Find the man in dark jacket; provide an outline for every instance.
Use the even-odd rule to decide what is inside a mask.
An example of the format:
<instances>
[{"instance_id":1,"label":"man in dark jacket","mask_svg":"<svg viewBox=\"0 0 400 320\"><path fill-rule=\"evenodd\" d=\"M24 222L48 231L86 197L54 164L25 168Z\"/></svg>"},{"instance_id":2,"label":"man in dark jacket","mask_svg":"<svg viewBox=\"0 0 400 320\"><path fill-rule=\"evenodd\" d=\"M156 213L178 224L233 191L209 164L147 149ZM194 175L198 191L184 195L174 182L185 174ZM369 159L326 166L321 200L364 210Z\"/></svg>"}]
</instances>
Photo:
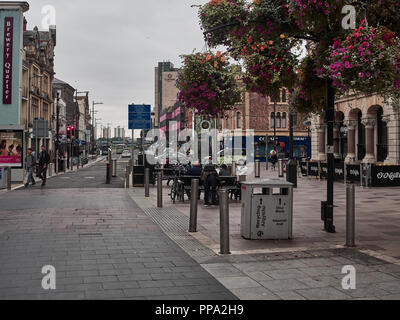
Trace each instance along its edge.
<instances>
[{"instance_id":1,"label":"man in dark jacket","mask_svg":"<svg viewBox=\"0 0 400 320\"><path fill-rule=\"evenodd\" d=\"M47 172L47 168L50 163L50 156L48 152L46 151L46 147L42 145L41 150L42 150L39 156L38 162L39 168L39 178L43 179L42 180L42 186L45 186L47 177L46 178Z\"/></svg>"},{"instance_id":2,"label":"man in dark jacket","mask_svg":"<svg viewBox=\"0 0 400 320\"><path fill-rule=\"evenodd\" d=\"M30 147L27 152L28 154L26 158L26 168L28 176L27 181L27 182L25 185L26 189L28 187L31 182L33 187L36 183L33 176L34 171L36 166L35 163L35 159L32 153L32 149Z\"/></svg>"},{"instance_id":3,"label":"man in dark jacket","mask_svg":"<svg viewBox=\"0 0 400 320\"><path fill-rule=\"evenodd\" d=\"M202 179L204 183L205 191L205 205L206 207L210 206L210 205L216 206L217 204L217 184L218 174L216 170L214 165L210 164L209 164L204 167L204 169L202 175ZM210 192L211 194L211 204L210 203Z\"/></svg>"}]
</instances>

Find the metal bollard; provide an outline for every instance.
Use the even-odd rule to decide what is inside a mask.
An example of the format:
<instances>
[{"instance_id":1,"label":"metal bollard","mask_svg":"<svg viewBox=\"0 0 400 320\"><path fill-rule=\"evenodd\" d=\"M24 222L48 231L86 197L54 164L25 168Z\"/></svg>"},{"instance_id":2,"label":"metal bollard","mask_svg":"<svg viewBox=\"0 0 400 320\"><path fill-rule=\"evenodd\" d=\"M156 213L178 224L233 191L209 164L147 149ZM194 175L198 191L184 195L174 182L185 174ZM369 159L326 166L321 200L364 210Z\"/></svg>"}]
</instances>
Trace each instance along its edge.
<instances>
[{"instance_id":1,"label":"metal bollard","mask_svg":"<svg viewBox=\"0 0 400 320\"><path fill-rule=\"evenodd\" d=\"M128 190L130 187L130 167L128 166L126 166L126 171L125 182L125 186Z\"/></svg>"},{"instance_id":2,"label":"metal bollard","mask_svg":"<svg viewBox=\"0 0 400 320\"><path fill-rule=\"evenodd\" d=\"M111 184L111 164L109 163L107 163L106 168L106 184Z\"/></svg>"},{"instance_id":3,"label":"metal bollard","mask_svg":"<svg viewBox=\"0 0 400 320\"><path fill-rule=\"evenodd\" d=\"M145 181L144 180L145 184L145 196L147 199L150 195L150 191L149 188L150 190L149 184L150 186L150 170L149 168L145 168L145 179L144 177Z\"/></svg>"},{"instance_id":4,"label":"metal bollard","mask_svg":"<svg viewBox=\"0 0 400 320\"><path fill-rule=\"evenodd\" d=\"M278 161L278 170L279 178L283 178L284 177L283 168L283 161L284 160L280 159Z\"/></svg>"},{"instance_id":5,"label":"metal bollard","mask_svg":"<svg viewBox=\"0 0 400 320\"><path fill-rule=\"evenodd\" d=\"M220 211L220 254L230 254L230 250L229 227L229 203L228 190L223 189L219 191Z\"/></svg>"},{"instance_id":6,"label":"metal bollard","mask_svg":"<svg viewBox=\"0 0 400 320\"><path fill-rule=\"evenodd\" d=\"M65 158L63 161L63 169L64 175L66 173L67 161Z\"/></svg>"},{"instance_id":7,"label":"metal bollard","mask_svg":"<svg viewBox=\"0 0 400 320\"><path fill-rule=\"evenodd\" d=\"M236 161L232 161L232 176L236 176L237 174L236 165Z\"/></svg>"},{"instance_id":8,"label":"metal bollard","mask_svg":"<svg viewBox=\"0 0 400 320\"><path fill-rule=\"evenodd\" d=\"M48 177L52 177L53 165L51 162L48 167Z\"/></svg>"},{"instance_id":9,"label":"metal bollard","mask_svg":"<svg viewBox=\"0 0 400 320\"><path fill-rule=\"evenodd\" d=\"M260 172L261 168L260 167L260 162L261 161L257 160L255 162L255 178L260 178Z\"/></svg>"},{"instance_id":10,"label":"metal bollard","mask_svg":"<svg viewBox=\"0 0 400 320\"><path fill-rule=\"evenodd\" d=\"M117 160L115 159L113 160L112 161L112 177L117 177Z\"/></svg>"},{"instance_id":11,"label":"metal bollard","mask_svg":"<svg viewBox=\"0 0 400 320\"><path fill-rule=\"evenodd\" d=\"M7 169L7 190L10 191L12 186L12 179L11 175L12 173L11 167L10 167L8 168Z\"/></svg>"},{"instance_id":12,"label":"metal bollard","mask_svg":"<svg viewBox=\"0 0 400 320\"><path fill-rule=\"evenodd\" d=\"M157 206L158 208L162 208L163 206L163 202L162 187L163 189L162 182L162 173L160 172L157 177Z\"/></svg>"},{"instance_id":13,"label":"metal bollard","mask_svg":"<svg viewBox=\"0 0 400 320\"><path fill-rule=\"evenodd\" d=\"M355 186L352 184L347 184L346 193L346 246L349 247L355 247Z\"/></svg>"},{"instance_id":14,"label":"metal bollard","mask_svg":"<svg viewBox=\"0 0 400 320\"><path fill-rule=\"evenodd\" d=\"M189 233L193 233L197 232L197 213L198 209L199 181L198 179L193 179L191 182L191 195L190 214L190 218Z\"/></svg>"}]
</instances>

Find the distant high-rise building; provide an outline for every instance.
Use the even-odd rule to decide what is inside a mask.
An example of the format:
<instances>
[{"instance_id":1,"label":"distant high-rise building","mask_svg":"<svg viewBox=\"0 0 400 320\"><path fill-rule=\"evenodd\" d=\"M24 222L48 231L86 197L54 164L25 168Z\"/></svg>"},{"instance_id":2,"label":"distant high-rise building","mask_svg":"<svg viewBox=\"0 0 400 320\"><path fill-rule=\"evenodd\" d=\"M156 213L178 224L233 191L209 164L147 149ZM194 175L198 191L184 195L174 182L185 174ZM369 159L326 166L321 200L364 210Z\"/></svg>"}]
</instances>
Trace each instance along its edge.
<instances>
[{"instance_id":1,"label":"distant high-rise building","mask_svg":"<svg viewBox=\"0 0 400 320\"><path fill-rule=\"evenodd\" d=\"M160 118L164 110L174 106L176 104L179 91L176 86L176 82L178 75L179 69L175 68L171 62L159 62L157 67L155 69L155 104L154 108L155 116L155 126L159 127L160 122Z\"/></svg>"},{"instance_id":2,"label":"distant high-rise building","mask_svg":"<svg viewBox=\"0 0 400 320\"><path fill-rule=\"evenodd\" d=\"M103 139L111 139L111 128L103 128Z\"/></svg>"},{"instance_id":3,"label":"distant high-rise building","mask_svg":"<svg viewBox=\"0 0 400 320\"><path fill-rule=\"evenodd\" d=\"M117 128L114 128L114 138L123 138L121 139L125 138L125 128L121 128L119 125Z\"/></svg>"}]
</instances>

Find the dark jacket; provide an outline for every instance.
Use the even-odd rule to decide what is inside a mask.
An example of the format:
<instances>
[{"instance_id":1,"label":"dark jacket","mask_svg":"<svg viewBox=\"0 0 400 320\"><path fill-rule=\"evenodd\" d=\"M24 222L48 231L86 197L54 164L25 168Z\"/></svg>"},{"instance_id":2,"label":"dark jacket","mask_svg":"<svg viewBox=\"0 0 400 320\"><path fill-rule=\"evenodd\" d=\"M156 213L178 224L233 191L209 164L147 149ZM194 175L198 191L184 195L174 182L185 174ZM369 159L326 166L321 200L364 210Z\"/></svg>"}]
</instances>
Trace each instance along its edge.
<instances>
[{"instance_id":1,"label":"dark jacket","mask_svg":"<svg viewBox=\"0 0 400 320\"><path fill-rule=\"evenodd\" d=\"M27 155L26 160L26 166L27 170L32 169L36 168L35 167L35 157L31 154L32 155Z\"/></svg>"},{"instance_id":2,"label":"dark jacket","mask_svg":"<svg viewBox=\"0 0 400 320\"><path fill-rule=\"evenodd\" d=\"M38 159L39 165L39 166L43 167L45 165L47 166L50 162L50 156L48 152L46 151L42 151L39 156L39 161Z\"/></svg>"},{"instance_id":3,"label":"dark jacket","mask_svg":"<svg viewBox=\"0 0 400 320\"><path fill-rule=\"evenodd\" d=\"M207 180L208 176L213 175L213 176L218 177L218 174L216 170L214 165L206 165L204 168L203 172L201 176L201 180L204 181L206 181Z\"/></svg>"},{"instance_id":4,"label":"dark jacket","mask_svg":"<svg viewBox=\"0 0 400 320\"><path fill-rule=\"evenodd\" d=\"M203 171L201 166L195 166L191 167L187 172L187 175L194 176L200 176L202 175L202 171Z\"/></svg>"}]
</instances>

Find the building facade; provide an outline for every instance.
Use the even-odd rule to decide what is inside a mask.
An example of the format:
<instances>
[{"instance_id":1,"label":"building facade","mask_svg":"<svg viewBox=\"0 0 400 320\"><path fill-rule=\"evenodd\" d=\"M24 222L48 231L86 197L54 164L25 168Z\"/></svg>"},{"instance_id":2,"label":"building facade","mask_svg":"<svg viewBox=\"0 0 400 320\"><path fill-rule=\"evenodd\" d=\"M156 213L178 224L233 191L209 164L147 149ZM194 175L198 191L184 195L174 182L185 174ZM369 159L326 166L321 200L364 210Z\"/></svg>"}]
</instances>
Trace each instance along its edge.
<instances>
[{"instance_id":1,"label":"building facade","mask_svg":"<svg viewBox=\"0 0 400 320\"><path fill-rule=\"evenodd\" d=\"M160 123L160 119L163 113L163 110L173 107L177 101L178 90L176 86L176 82L178 75L179 69L174 68L174 65L170 62L159 62L158 65L155 69L155 105L154 109L155 115L155 127L159 128Z\"/></svg>"},{"instance_id":2,"label":"building facade","mask_svg":"<svg viewBox=\"0 0 400 320\"><path fill-rule=\"evenodd\" d=\"M289 151L290 120L289 95L288 90L282 89L280 92L280 96L275 103L270 97L266 97L256 93L246 92L243 95L243 101L234 106L231 111L227 112L223 118L218 120L218 127L221 133L220 140L224 137L223 131L227 130L231 132L236 131L235 138L239 137L245 144L246 130L253 130L254 134L255 160L266 161L267 155L275 148L274 141L276 131L276 139L277 151L287 156ZM294 134L294 156L297 158L305 158L311 156L311 136L308 128L304 125L302 115L294 112L293 116Z\"/></svg>"},{"instance_id":3,"label":"building facade","mask_svg":"<svg viewBox=\"0 0 400 320\"><path fill-rule=\"evenodd\" d=\"M45 145L53 157L54 153L54 143L56 134L54 124L54 98L53 94L54 64L54 52L56 44L56 31L55 27L50 27L49 31L39 31L36 26L32 31L25 30L23 41L25 56L23 71L23 79L28 77L28 84L27 89L22 85L23 96L27 100L26 109L23 105L23 114L22 119L27 125L27 134L30 138L27 141L27 146L36 151L41 145ZM33 135L34 127L34 122L38 119L47 121L49 129L49 134L47 138L42 138L38 139ZM23 27L26 28L26 19Z\"/></svg>"},{"instance_id":4,"label":"building facade","mask_svg":"<svg viewBox=\"0 0 400 320\"><path fill-rule=\"evenodd\" d=\"M336 114L334 128L334 150L335 158L339 161L343 161L347 163L366 163L373 164L377 163L388 164L400 164L400 127L399 104L392 101L386 101L381 97L377 95L362 96L352 95L348 95L337 100L336 105ZM324 115L314 115L312 118L312 159L316 161L325 161L327 157L327 126L325 122Z\"/></svg>"}]
</instances>

